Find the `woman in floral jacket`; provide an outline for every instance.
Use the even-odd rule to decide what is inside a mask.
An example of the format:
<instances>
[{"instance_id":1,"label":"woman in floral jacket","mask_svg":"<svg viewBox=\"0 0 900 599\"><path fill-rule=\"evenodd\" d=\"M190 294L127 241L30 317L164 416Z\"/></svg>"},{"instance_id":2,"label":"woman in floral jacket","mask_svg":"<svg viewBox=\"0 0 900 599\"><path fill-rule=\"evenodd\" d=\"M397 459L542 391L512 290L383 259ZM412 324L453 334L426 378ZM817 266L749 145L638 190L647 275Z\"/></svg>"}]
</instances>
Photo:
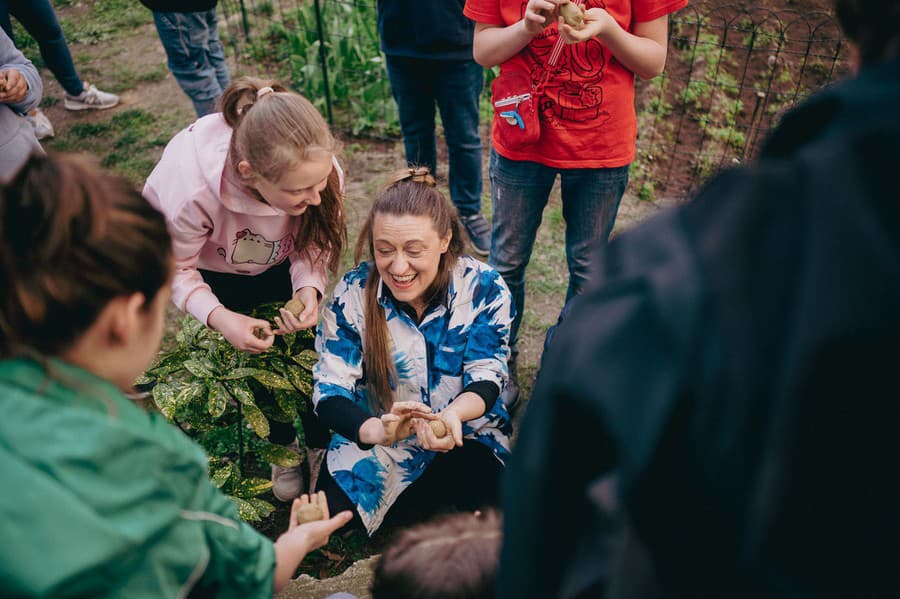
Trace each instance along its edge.
<instances>
[{"instance_id":1,"label":"woman in floral jacket","mask_svg":"<svg viewBox=\"0 0 900 599\"><path fill-rule=\"evenodd\" d=\"M510 417L498 397L507 379L508 342L513 313L511 296L501 277L492 268L463 254L464 240L458 218L426 169L410 169L401 173L376 199L357 244L357 261L366 247L374 261L362 263L342 277L324 311L316 339L320 358L315 370L314 402L319 419L334 432L317 488L327 493L330 508L355 509L353 524L372 533L385 522L394 525L422 519L441 511L474 508L497 503L497 483L509 451ZM446 436L438 437L433 428L446 429Z\"/></svg>"}]
</instances>

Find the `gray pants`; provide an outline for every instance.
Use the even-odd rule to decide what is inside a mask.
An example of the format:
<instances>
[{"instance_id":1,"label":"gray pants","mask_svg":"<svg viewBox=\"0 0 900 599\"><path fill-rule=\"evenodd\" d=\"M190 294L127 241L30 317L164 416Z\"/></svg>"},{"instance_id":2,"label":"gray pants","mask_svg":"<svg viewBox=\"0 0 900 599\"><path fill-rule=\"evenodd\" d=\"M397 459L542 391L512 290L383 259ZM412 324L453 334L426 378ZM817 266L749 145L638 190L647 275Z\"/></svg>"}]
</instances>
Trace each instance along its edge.
<instances>
[{"instance_id":1,"label":"gray pants","mask_svg":"<svg viewBox=\"0 0 900 599\"><path fill-rule=\"evenodd\" d=\"M10 180L32 154L44 154L44 150L36 138L31 124L23 117L15 113L5 105L0 104L0 184Z\"/></svg>"}]
</instances>

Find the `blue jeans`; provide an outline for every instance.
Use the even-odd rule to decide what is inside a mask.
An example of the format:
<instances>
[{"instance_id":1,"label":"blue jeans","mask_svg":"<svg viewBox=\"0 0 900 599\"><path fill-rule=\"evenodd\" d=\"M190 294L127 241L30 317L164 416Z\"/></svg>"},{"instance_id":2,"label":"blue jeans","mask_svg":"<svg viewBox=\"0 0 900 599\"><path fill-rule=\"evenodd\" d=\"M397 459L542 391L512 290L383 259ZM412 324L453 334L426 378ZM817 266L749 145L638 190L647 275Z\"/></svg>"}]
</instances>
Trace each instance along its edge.
<instances>
[{"instance_id":1,"label":"blue jeans","mask_svg":"<svg viewBox=\"0 0 900 599\"><path fill-rule=\"evenodd\" d=\"M628 181L628 165L616 168L559 169L532 162L511 160L501 156L492 149L489 171L493 212L493 226L489 264L501 274L511 291L516 307L516 314L512 327L510 343L515 355L519 329L524 311L525 291L525 272L531 256L535 239L549 195L557 175L561 176L561 188L563 215L566 225L565 239L569 281L566 300L570 299L581 290L587 281L592 246L599 241L606 241L613 228L618 207Z\"/></svg>"},{"instance_id":2,"label":"blue jeans","mask_svg":"<svg viewBox=\"0 0 900 599\"><path fill-rule=\"evenodd\" d=\"M9 14L13 15L36 41L44 62L67 93L73 96L81 94L84 90L84 85L76 70L65 38L52 6L49 0L0 0L0 25L11 39L14 39Z\"/></svg>"},{"instance_id":3,"label":"blue jeans","mask_svg":"<svg viewBox=\"0 0 900 599\"><path fill-rule=\"evenodd\" d=\"M436 168L435 103L439 108L448 149L449 169L449 187L451 199L461 216L468 216L480 212L482 187L482 145L479 130L479 101L484 79L483 68L473 61L436 60L395 56L387 56L386 64L394 98L397 103L407 162L411 165L427 165L434 174Z\"/></svg>"},{"instance_id":4,"label":"blue jeans","mask_svg":"<svg viewBox=\"0 0 900 599\"><path fill-rule=\"evenodd\" d=\"M153 11L154 21L161 41L167 55L168 66L180 86L192 101L198 118L214 111L216 101L230 82L230 75L226 64L224 50L218 36L216 10L212 9L207 11L185 12L163 12Z\"/></svg>"}]
</instances>

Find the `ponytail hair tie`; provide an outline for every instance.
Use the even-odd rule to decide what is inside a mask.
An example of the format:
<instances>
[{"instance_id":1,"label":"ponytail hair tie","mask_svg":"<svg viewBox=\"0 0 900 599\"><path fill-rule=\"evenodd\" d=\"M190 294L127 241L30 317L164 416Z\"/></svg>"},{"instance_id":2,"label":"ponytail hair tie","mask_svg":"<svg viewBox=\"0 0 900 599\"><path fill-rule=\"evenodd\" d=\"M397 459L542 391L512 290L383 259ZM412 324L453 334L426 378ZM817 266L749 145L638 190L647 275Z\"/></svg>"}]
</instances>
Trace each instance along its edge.
<instances>
[{"instance_id":1,"label":"ponytail hair tie","mask_svg":"<svg viewBox=\"0 0 900 599\"><path fill-rule=\"evenodd\" d=\"M260 99L266 95L275 92L273 88L269 86L264 86L266 87L263 87L258 90L256 95L258 100Z\"/></svg>"},{"instance_id":2,"label":"ponytail hair tie","mask_svg":"<svg viewBox=\"0 0 900 599\"><path fill-rule=\"evenodd\" d=\"M427 167L410 167L407 172L408 172L406 179L416 183L421 183L432 187L436 186L436 182L430 171Z\"/></svg>"}]
</instances>

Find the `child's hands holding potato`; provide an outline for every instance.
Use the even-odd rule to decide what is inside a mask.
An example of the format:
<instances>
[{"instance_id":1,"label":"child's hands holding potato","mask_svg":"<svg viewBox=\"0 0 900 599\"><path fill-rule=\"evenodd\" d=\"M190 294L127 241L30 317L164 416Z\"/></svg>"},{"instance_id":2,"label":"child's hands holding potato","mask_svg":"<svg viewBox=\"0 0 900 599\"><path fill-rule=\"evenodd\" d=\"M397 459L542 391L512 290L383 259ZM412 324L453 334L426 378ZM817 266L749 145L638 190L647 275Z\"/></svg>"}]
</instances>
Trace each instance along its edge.
<instances>
[{"instance_id":1,"label":"child's hands holding potato","mask_svg":"<svg viewBox=\"0 0 900 599\"><path fill-rule=\"evenodd\" d=\"M280 316L274 317L276 328L273 332L277 334L287 334L315 326L318 321L319 295L317 289L312 287L303 287L295 293L293 297L279 310Z\"/></svg>"}]
</instances>

